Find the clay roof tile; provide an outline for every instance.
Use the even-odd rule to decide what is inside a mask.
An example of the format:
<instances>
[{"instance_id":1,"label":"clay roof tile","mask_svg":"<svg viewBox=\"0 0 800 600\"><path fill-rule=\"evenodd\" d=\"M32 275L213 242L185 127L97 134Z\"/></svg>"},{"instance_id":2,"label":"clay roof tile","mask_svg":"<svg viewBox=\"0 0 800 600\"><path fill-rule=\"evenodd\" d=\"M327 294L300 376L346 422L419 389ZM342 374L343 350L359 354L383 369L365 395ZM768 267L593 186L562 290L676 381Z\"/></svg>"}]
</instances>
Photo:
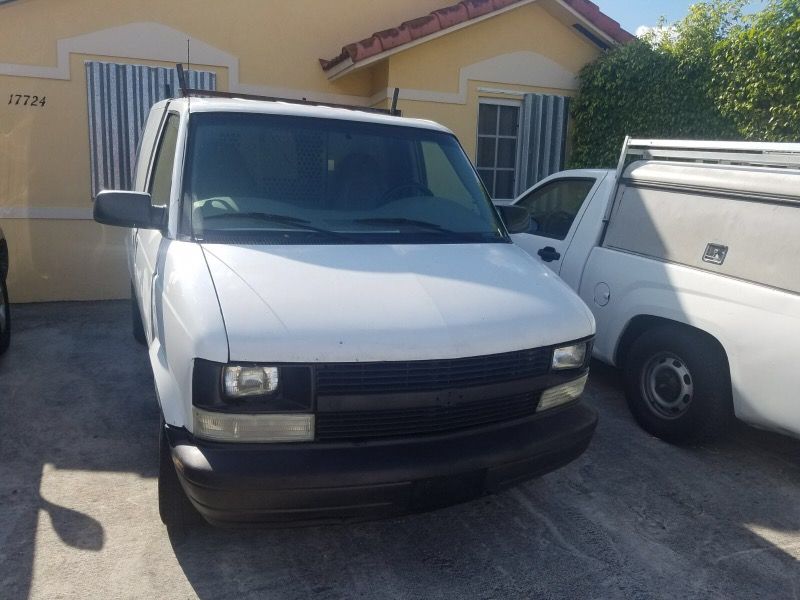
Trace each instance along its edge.
<instances>
[{"instance_id":1,"label":"clay roof tile","mask_svg":"<svg viewBox=\"0 0 800 600\"><path fill-rule=\"evenodd\" d=\"M426 37L468 21L501 10L518 3L523 0L463 0L456 4L436 10L427 15L404 22L399 27L377 32L368 38L344 46L340 54L330 59L319 59L323 70L327 71L349 59L354 63L358 63L388 50L400 47L413 41ZM619 43L626 43L634 39L633 35L623 29L618 22L601 12L597 5L589 0L561 0L612 39Z\"/></svg>"}]
</instances>

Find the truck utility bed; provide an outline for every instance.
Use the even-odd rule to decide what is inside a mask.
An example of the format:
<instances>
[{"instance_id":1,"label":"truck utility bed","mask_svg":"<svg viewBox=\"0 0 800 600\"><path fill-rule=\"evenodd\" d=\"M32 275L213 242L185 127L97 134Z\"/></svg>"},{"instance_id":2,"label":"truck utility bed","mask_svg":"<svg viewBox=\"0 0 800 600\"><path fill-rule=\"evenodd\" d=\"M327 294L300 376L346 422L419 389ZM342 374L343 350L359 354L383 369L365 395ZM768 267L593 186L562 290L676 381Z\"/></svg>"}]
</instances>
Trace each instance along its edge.
<instances>
[{"instance_id":1,"label":"truck utility bed","mask_svg":"<svg viewBox=\"0 0 800 600\"><path fill-rule=\"evenodd\" d=\"M626 169L616 198L603 245L610 248L631 252L789 291L800 293L800 269L797 264L798 236L800 229L800 170L736 165L716 165L675 162L635 162Z\"/></svg>"}]
</instances>

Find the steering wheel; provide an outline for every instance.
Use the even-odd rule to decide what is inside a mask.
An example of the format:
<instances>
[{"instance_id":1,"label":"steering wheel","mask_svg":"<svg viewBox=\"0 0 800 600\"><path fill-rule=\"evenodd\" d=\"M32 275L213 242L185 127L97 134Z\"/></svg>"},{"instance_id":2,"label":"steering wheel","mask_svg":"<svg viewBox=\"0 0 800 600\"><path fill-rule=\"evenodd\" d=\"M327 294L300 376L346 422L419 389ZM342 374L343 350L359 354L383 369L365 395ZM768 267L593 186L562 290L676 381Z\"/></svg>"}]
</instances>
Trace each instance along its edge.
<instances>
[{"instance_id":1,"label":"steering wheel","mask_svg":"<svg viewBox=\"0 0 800 600\"><path fill-rule=\"evenodd\" d=\"M425 196L434 196L434 193L426 186L418 182L408 182L396 186L390 189L382 195L380 201L382 204L397 199L410 196L411 194L400 195L401 192L408 191L412 191L416 190L422 192L420 195Z\"/></svg>"},{"instance_id":2,"label":"steering wheel","mask_svg":"<svg viewBox=\"0 0 800 600\"><path fill-rule=\"evenodd\" d=\"M564 211L557 211L547 215L544 221L544 230L551 234L566 235L570 228L574 217L571 214Z\"/></svg>"}]
</instances>

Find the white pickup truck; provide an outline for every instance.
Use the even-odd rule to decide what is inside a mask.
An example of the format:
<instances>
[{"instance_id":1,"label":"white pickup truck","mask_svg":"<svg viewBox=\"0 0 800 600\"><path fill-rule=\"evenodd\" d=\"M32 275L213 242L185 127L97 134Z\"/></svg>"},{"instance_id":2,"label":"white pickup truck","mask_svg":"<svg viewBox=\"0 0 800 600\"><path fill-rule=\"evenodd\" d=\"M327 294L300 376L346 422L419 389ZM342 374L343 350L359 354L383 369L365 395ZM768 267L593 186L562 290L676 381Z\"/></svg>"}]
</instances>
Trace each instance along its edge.
<instances>
[{"instance_id":1,"label":"white pickup truck","mask_svg":"<svg viewBox=\"0 0 800 600\"><path fill-rule=\"evenodd\" d=\"M582 297L596 317L597 335L593 356L624 370L628 403L638 422L648 431L670 441L698 440L725 433L733 415L756 426L800 437L800 370L797 363L800 351L800 144L781 144L627 140L617 170L568 170L546 178L512 203L531 212L531 230L511 236L526 251L543 261Z\"/></svg>"}]
</instances>

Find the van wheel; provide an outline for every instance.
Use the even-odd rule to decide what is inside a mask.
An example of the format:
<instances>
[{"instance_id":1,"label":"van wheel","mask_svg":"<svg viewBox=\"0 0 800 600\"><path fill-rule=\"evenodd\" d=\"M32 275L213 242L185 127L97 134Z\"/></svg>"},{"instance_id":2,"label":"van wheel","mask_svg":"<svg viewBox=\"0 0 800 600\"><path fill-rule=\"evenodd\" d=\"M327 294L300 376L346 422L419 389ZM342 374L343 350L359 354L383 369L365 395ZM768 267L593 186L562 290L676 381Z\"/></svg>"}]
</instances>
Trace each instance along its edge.
<instances>
[{"instance_id":1,"label":"van wheel","mask_svg":"<svg viewBox=\"0 0 800 600\"><path fill-rule=\"evenodd\" d=\"M720 438L728 432L733 419L729 369L726 356L715 340L704 334L685 328L673 326L663 326L646 331L631 345L624 371L627 401L630 409L640 426L650 433L669 442L678 443L696 442Z\"/></svg>"},{"instance_id":2,"label":"van wheel","mask_svg":"<svg viewBox=\"0 0 800 600\"><path fill-rule=\"evenodd\" d=\"M164 424L162 420L159 447L158 500L160 518L170 531L182 532L192 525L203 523L202 518L188 498L181 485L173 462Z\"/></svg>"},{"instance_id":3,"label":"van wheel","mask_svg":"<svg viewBox=\"0 0 800 600\"><path fill-rule=\"evenodd\" d=\"M142 345L146 345L147 343L143 322L141 317L141 313L139 309L133 284L131 282L131 307L132 329L133 335L135 340Z\"/></svg>"},{"instance_id":4,"label":"van wheel","mask_svg":"<svg viewBox=\"0 0 800 600\"><path fill-rule=\"evenodd\" d=\"M8 291L5 281L0 280L0 355L6 352L10 345L11 323L10 306L8 298Z\"/></svg>"}]
</instances>

